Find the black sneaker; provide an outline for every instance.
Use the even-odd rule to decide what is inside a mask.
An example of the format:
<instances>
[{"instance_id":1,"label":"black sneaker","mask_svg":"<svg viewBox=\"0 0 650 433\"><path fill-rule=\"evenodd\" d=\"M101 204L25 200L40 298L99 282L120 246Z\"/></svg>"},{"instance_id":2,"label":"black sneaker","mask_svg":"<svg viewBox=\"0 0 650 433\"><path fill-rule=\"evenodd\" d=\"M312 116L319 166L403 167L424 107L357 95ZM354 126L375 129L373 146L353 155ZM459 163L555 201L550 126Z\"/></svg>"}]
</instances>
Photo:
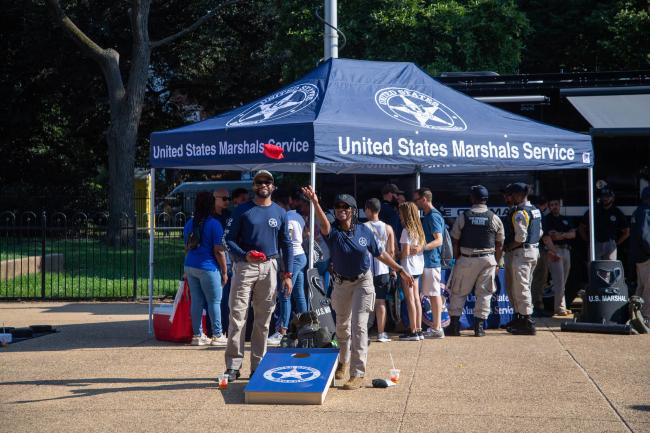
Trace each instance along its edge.
<instances>
[{"instance_id":1,"label":"black sneaker","mask_svg":"<svg viewBox=\"0 0 650 433\"><path fill-rule=\"evenodd\" d=\"M241 374L239 370L231 369L227 369L224 373L228 378L228 383L233 382L238 379L240 378Z\"/></svg>"},{"instance_id":2,"label":"black sneaker","mask_svg":"<svg viewBox=\"0 0 650 433\"><path fill-rule=\"evenodd\" d=\"M409 331L409 332L406 333L399 336L399 339L402 341L419 341L420 339L417 333Z\"/></svg>"}]
</instances>

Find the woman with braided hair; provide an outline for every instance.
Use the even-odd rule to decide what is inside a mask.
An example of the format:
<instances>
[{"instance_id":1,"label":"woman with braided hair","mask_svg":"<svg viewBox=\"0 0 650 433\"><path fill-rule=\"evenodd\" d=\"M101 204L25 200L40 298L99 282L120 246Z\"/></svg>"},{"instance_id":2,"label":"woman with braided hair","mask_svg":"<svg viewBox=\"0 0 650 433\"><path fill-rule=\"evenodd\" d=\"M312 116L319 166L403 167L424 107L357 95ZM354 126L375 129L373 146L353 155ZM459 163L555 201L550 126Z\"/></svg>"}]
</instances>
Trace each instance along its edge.
<instances>
[{"instance_id":1,"label":"woman with braided hair","mask_svg":"<svg viewBox=\"0 0 650 433\"><path fill-rule=\"evenodd\" d=\"M333 271L332 307L336 313L336 334L340 349L339 362L335 374L337 380L344 379L349 369L349 380L343 385L343 389L351 390L363 387L366 368L368 345L367 325L369 314L374 308L375 294L371 269L371 259L368 252L400 274L406 286L413 286L413 278L384 251L379 250L373 232L366 226L356 220L357 208L356 200L348 194L337 195L334 203L335 215L335 222L330 224L312 187L303 187L302 191L306 198L314 204L316 218L320 223L320 230L329 248Z\"/></svg>"}]
</instances>

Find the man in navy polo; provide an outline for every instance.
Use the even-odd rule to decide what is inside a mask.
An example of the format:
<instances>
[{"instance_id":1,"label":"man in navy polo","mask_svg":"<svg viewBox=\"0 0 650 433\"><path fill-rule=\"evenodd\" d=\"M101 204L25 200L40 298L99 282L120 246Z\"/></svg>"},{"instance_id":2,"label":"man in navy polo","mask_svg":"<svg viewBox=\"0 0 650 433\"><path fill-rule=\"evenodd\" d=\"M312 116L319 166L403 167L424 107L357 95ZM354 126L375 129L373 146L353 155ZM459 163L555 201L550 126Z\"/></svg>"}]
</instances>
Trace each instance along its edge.
<instances>
[{"instance_id":1,"label":"man in navy polo","mask_svg":"<svg viewBox=\"0 0 650 433\"><path fill-rule=\"evenodd\" d=\"M336 196L334 205L336 221L331 225L319 204L318 198L311 187L304 187L303 194L314 204L315 214L320 224L320 230L330 249L333 272L334 287L332 293L332 306L336 313L336 333L340 348L339 361L335 374L337 380L344 379L348 369L351 378L342 386L346 390L354 390L363 386L368 350L367 326L369 314L374 309L375 293L371 268L371 259L368 252L395 271L399 272L405 283L411 287L414 282L413 277L407 272L384 251L379 250L373 232L366 226L358 222L356 217L357 207L356 201L351 195L343 194Z\"/></svg>"},{"instance_id":2,"label":"man in navy polo","mask_svg":"<svg viewBox=\"0 0 650 433\"><path fill-rule=\"evenodd\" d=\"M281 250L285 270L282 277L283 284L291 293L293 257L287 222L286 211L271 200L271 194L274 188L274 179L270 172L261 169L253 178L254 199L237 207L233 213L224 235L227 249L233 261L233 275L229 300L230 311L228 341L225 353L226 367L225 373L231 382L239 378L244 355L246 315L251 299L254 313L253 331L251 337L251 376L265 354L270 320L275 307L278 266L278 259Z\"/></svg>"}]
</instances>

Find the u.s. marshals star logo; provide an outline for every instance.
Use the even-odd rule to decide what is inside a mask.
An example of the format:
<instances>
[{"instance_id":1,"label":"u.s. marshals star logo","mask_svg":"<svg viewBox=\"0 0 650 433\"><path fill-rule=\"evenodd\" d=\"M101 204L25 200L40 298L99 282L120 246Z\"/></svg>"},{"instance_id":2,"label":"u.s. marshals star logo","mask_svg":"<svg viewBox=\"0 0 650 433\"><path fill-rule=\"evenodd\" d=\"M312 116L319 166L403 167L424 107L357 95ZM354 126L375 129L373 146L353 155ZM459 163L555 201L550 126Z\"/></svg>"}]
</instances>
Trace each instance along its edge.
<instances>
[{"instance_id":1,"label":"u.s. marshals star logo","mask_svg":"<svg viewBox=\"0 0 650 433\"><path fill-rule=\"evenodd\" d=\"M268 220L268 224L269 226L274 228L278 226L278 222L275 218L271 218Z\"/></svg>"},{"instance_id":2,"label":"u.s. marshals star logo","mask_svg":"<svg viewBox=\"0 0 650 433\"><path fill-rule=\"evenodd\" d=\"M276 93L260 101L245 111L229 120L226 125L232 127L258 124L271 121L291 115L309 106L312 102L316 100L319 94L318 88L313 84L306 83L293 86Z\"/></svg>"},{"instance_id":3,"label":"u.s. marshals star logo","mask_svg":"<svg viewBox=\"0 0 650 433\"><path fill-rule=\"evenodd\" d=\"M375 101L378 107L385 113L391 117L402 122L424 128L448 131L463 131L467 129L467 125L461 117L450 108L428 95L415 90L404 88L390 87L379 90L375 95Z\"/></svg>"},{"instance_id":4,"label":"u.s. marshals star logo","mask_svg":"<svg viewBox=\"0 0 650 433\"><path fill-rule=\"evenodd\" d=\"M320 377L320 371L314 368L305 366L283 366L267 370L263 376L266 379L273 382L284 383L298 383L310 381Z\"/></svg>"},{"instance_id":5,"label":"u.s. marshals star logo","mask_svg":"<svg viewBox=\"0 0 650 433\"><path fill-rule=\"evenodd\" d=\"M367 246L367 239L364 237L360 237L358 241L360 246L364 247Z\"/></svg>"}]
</instances>

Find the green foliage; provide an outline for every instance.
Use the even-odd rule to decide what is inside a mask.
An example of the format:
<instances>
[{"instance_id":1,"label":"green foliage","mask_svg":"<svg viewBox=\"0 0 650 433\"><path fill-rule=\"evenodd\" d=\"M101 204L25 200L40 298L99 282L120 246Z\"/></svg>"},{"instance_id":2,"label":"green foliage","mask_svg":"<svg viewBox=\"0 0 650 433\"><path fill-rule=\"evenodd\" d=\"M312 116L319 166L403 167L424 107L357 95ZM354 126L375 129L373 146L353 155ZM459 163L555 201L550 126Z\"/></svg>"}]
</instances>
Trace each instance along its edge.
<instances>
[{"instance_id":1,"label":"green foliage","mask_svg":"<svg viewBox=\"0 0 650 433\"><path fill-rule=\"evenodd\" d=\"M534 29L527 42L522 64L522 69L526 72L590 71L607 70L646 69L650 67L650 44L647 37L650 32L649 3L645 0L525 0L520 3L521 9L526 13Z\"/></svg>"}]
</instances>

